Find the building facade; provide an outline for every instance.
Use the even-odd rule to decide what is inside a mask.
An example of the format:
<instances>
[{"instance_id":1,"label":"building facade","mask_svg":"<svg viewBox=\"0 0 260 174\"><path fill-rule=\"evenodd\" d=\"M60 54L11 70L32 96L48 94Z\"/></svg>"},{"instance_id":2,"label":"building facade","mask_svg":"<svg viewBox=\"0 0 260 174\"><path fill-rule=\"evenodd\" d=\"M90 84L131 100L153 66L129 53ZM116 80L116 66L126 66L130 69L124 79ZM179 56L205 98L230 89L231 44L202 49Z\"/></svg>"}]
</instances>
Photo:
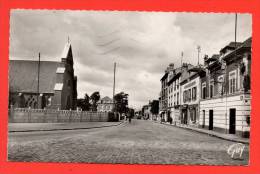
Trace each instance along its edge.
<instances>
[{"instance_id":1,"label":"building facade","mask_svg":"<svg viewBox=\"0 0 260 174\"><path fill-rule=\"evenodd\" d=\"M180 90L181 92L180 83L182 71L182 67L174 69L174 71L173 75L168 82L168 91L169 95L168 100L168 110L170 110L170 117L172 118L172 122L175 124L179 122L180 118L180 109L179 111L180 103L180 95L181 97Z\"/></svg>"},{"instance_id":2,"label":"building facade","mask_svg":"<svg viewBox=\"0 0 260 174\"><path fill-rule=\"evenodd\" d=\"M221 50L219 55L214 55L210 58L206 57L205 62L206 73L204 77L201 78L201 89L200 114L200 127L206 129L213 130L229 134L236 134L245 137L249 137L250 127L251 96L250 87L251 61L251 37L242 43L236 43L232 42Z\"/></svg>"},{"instance_id":3,"label":"building facade","mask_svg":"<svg viewBox=\"0 0 260 174\"><path fill-rule=\"evenodd\" d=\"M190 72L187 78L186 79L182 79L181 86L181 96L182 94L181 101L181 124L193 125L198 126L199 122L199 111L200 91L200 77L198 73L194 72Z\"/></svg>"},{"instance_id":4,"label":"building facade","mask_svg":"<svg viewBox=\"0 0 260 174\"><path fill-rule=\"evenodd\" d=\"M160 105L159 109L159 113L162 120L166 121L170 121L171 117L170 116L170 109L168 107L168 91L169 93L168 84L169 80L172 78L174 69L174 65L172 62L167 68L163 76L160 81L161 81L161 90L159 100Z\"/></svg>"},{"instance_id":5,"label":"building facade","mask_svg":"<svg viewBox=\"0 0 260 174\"><path fill-rule=\"evenodd\" d=\"M103 98L98 101L97 106L97 111L100 112L112 112L113 106L113 100L107 96Z\"/></svg>"},{"instance_id":6,"label":"building facade","mask_svg":"<svg viewBox=\"0 0 260 174\"><path fill-rule=\"evenodd\" d=\"M149 105L144 105L142 109L143 113L143 119L146 120L150 119L151 116L150 107Z\"/></svg>"},{"instance_id":7,"label":"building facade","mask_svg":"<svg viewBox=\"0 0 260 174\"><path fill-rule=\"evenodd\" d=\"M76 109L77 91L77 78L74 74L72 48L70 43L66 43L65 47L61 55L61 62L45 61L15 60L9 60L9 107L22 108L36 108L41 109L46 108L66 110L72 109L72 110Z\"/></svg>"}]
</instances>

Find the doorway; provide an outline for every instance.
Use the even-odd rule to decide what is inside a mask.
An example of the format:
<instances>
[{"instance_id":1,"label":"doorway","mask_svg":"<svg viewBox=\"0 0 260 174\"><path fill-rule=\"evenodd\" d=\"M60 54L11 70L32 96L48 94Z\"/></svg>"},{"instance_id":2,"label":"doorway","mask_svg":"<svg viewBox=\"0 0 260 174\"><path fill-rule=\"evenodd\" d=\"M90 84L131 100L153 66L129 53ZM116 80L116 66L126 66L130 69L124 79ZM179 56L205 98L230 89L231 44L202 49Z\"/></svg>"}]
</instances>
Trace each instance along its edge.
<instances>
[{"instance_id":1,"label":"doorway","mask_svg":"<svg viewBox=\"0 0 260 174\"><path fill-rule=\"evenodd\" d=\"M205 110L201 111L203 112L203 117L202 128L205 128Z\"/></svg>"},{"instance_id":2,"label":"doorway","mask_svg":"<svg viewBox=\"0 0 260 174\"><path fill-rule=\"evenodd\" d=\"M213 130L213 110L209 110L209 130Z\"/></svg>"},{"instance_id":3,"label":"doorway","mask_svg":"<svg viewBox=\"0 0 260 174\"><path fill-rule=\"evenodd\" d=\"M182 112L182 121L181 119L182 124L187 124L187 109L183 109Z\"/></svg>"},{"instance_id":4,"label":"doorway","mask_svg":"<svg viewBox=\"0 0 260 174\"><path fill-rule=\"evenodd\" d=\"M231 110L230 108L229 116L230 114L229 119L229 133L231 134L235 134L236 132L236 109L232 108Z\"/></svg>"}]
</instances>

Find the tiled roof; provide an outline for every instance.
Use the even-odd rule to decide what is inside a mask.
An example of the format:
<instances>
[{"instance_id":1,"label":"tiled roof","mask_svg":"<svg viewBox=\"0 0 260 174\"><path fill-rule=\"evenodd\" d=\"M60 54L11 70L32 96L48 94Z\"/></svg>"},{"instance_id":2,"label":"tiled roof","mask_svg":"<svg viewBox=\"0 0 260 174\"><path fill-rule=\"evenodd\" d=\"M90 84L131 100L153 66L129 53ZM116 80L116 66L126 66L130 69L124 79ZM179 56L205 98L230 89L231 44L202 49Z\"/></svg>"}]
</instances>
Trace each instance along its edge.
<instances>
[{"instance_id":1,"label":"tiled roof","mask_svg":"<svg viewBox=\"0 0 260 174\"><path fill-rule=\"evenodd\" d=\"M10 60L9 63L9 84L15 91L24 92L37 92L38 76L38 61L20 60ZM60 63L59 62L45 61L41 61L40 64L40 73L39 92L42 93L52 93L54 92L54 88L56 81L56 70Z\"/></svg>"},{"instance_id":2,"label":"tiled roof","mask_svg":"<svg viewBox=\"0 0 260 174\"><path fill-rule=\"evenodd\" d=\"M193 65L189 64L188 63L188 68L187 69L183 68L182 69L181 82L185 81L187 79L191 76L195 74L195 72L193 72L189 73L188 70L194 67Z\"/></svg>"},{"instance_id":3,"label":"tiled roof","mask_svg":"<svg viewBox=\"0 0 260 174\"><path fill-rule=\"evenodd\" d=\"M104 97L100 100L105 100L108 101L106 100L111 101L113 100L109 97L107 96Z\"/></svg>"},{"instance_id":4,"label":"tiled roof","mask_svg":"<svg viewBox=\"0 0 260 174\"><path fill-rule=\"evenodd\" d=\"M177 67L179 68L174 69L174 74L170 80L169 79L168 85L171 84L175 79L176 81L176 77L177 79L181 74L182 67Z\"/></svg>"},{"instance_id":5,"label":"tiled roof","mask_svg":"<svg viewBox=\"0 0 260 174\"><path fill-rule=\"evenodd\" d=\"M238 47L243 43L240 42L230 42L230 43L220 50L220 52L222 52L226 49L229 48L234 49Z\"/></svg>"},{"instance_id":6,"label":"tiled roof","mask_svg":"<svg viewBox=\"0 0 260 174\"><path fill-rule=\"evenodd\" d=\"M97 102L99 104L109 104L113 103L113 101L110 97L106 96L104 97Z\"/></svg>"},{"instance_id":7,"label":"tiled roof","mask_svg":"<svg viewBox=\"0 0 260 174\"><path fill-rule=\"evenodd\" d=\"M252 41L252 37L250 37L241 44L240 45L239 47L223 57L224 60L226 60L231 56L238 52L244 50L242 49L247 49L251 48Z\"/></svg>"},{"instance_id":8,"label":"tiled roof","mask_svg":"<svg viewBox=\"0 0 260 174\"><path fill-rule=\"evenodd\" d=\"M239 46L241 47L251 47L252 41L252 37L250 37L242 43L243 44Z\"/></svg>"},{"instance_id":9,"label":"tiled roof","mask_svg":"<svg viewBox=\"0 0 260 174\"><path fill-rule=\"evenodd\" d=\"M168 76L168 72L166 72L163 76L160 81L161 81L167 78Z\"/></svg>"}]
</instances>

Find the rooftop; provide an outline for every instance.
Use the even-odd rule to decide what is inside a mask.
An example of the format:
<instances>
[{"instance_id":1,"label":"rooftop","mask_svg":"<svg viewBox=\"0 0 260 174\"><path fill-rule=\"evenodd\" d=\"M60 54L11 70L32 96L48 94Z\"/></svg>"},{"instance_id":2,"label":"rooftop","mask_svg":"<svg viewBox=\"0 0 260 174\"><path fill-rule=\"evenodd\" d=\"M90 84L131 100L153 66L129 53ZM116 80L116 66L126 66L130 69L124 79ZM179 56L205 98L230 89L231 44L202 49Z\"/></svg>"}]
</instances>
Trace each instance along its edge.
<instances>
[{"instance_id":1,"label":"rooftop","mask_svg":"<svg viewBox=\"0 0 260 174\"><path fill-rule=\"evenodd\" d=\"M14 91L25 92L37 92L38 82L38 61L24 60L9 60L9 83L10 87L12 87ZM39 92L42 93L52 93L54 92L54 88L56 81L56 73L57 69L60 64L59 62L45 61L41 61L40 63L39 84Z\"/></svg>"}]
</instances>

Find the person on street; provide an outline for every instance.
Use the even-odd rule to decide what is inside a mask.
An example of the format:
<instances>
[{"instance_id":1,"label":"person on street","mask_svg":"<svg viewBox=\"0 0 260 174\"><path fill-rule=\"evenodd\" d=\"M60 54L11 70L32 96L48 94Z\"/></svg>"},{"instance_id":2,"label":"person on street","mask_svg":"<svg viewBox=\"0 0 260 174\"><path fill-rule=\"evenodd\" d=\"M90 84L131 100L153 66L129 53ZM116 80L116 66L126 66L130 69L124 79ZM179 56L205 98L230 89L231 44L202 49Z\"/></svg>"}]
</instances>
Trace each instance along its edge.
<instances>
[{"instance_id":1,"label":"person on street","mask_svg":"<svg viewBox=\"0 0 260 174\"><path fill-rule=\"evenodd\" d=\"M132 115L128 114L129 119L129 123L131 123L131 116Z\"/></svg>"}]
</instances>

